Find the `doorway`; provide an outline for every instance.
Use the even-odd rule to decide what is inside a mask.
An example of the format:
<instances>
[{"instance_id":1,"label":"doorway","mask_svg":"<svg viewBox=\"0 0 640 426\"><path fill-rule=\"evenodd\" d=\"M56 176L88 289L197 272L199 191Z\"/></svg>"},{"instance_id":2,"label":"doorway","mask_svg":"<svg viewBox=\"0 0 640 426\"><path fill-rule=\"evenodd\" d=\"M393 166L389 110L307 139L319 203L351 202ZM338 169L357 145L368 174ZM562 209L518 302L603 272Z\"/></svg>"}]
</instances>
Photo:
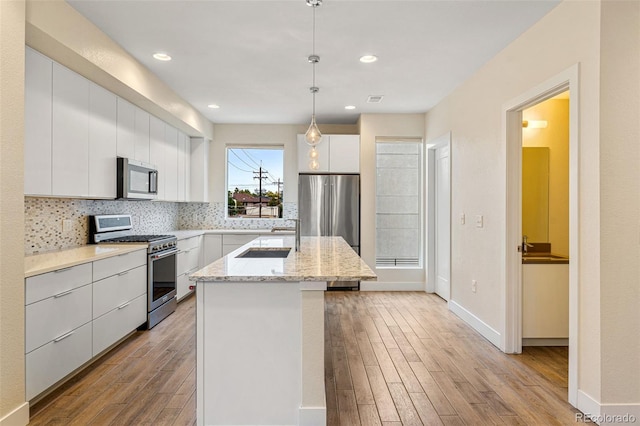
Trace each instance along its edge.
<instances>
[{"instance_id":1,"label":"doorway","mask_svg":"<svg viewBox=\"0 0 640 426\"><path fill-rule=\"evenodd\" d=\"M450 176L451 172L450 147L451 134L447 133L428 144L428 185L429 193L427 210L429 213L428 232L430 236L427 240L428 242L427 291L434 292L443 299L448 302L450 298L451 229L451 193Z\"/></svg>"},{"instance_id":2,"label":"doorway","mask_svg":"<svg viewBox=\"0 0 640 426\"><path fill-rule=\"evenodd\" d=\"M578 225L578 140L579 95L578 90L578 64L574 66L512 100L503 106L503 125L506 148L506 209L504 266L505 264L504 334L501 338L501 347L507 353L522 353L522 293L522 221L522 137L523 111L546 100L566 91L570 93L571 101L569 107L569 257L571 261L569 265L569 310L568 401L573 405L577 405L578 335L578 284L579 280Z\"/></svg>"}]
</instances>

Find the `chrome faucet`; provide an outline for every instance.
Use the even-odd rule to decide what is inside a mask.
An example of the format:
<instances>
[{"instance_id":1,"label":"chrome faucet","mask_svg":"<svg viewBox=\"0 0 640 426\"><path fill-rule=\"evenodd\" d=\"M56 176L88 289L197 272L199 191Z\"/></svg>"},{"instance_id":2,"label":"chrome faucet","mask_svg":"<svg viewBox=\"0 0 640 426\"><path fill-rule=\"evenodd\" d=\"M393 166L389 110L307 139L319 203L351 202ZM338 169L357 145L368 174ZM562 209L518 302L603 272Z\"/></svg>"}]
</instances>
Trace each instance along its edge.
<instances>
[{"instance_id":1,"label":"chrome faucet","mask_svg":"<svg viewBox=\"0 0 640 426\"><path fill-rule=\"evenodd\" d=\"M528 240L528 235L523 235L522 248L522 253L525 254L528 252L527 248L533 248L534 246L526 241Z\"/></svg>"},{"instance_id":2,"label":"chrome faucet","mask_svg":"<svg viewBox=\"0 0 640 426\"><path fill-rule=\"evenodd\" d=\"M295 223L295 251L298 252L300 251L300 239L301 229L300 222L301 222L299 218L295 218L297 219L289 219L294 221Z\"/></svg>"}]
</instances>

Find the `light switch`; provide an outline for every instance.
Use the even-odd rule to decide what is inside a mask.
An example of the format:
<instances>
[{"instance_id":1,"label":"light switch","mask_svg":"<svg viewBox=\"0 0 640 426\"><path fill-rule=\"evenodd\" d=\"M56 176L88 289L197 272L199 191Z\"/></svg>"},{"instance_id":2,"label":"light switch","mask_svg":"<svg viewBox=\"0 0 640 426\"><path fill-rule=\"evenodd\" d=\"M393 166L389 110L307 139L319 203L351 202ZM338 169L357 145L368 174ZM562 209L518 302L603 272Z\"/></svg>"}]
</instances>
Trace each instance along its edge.
<instances>
[{"instance_id":1,"label":"light switch","mask_svg":"<svg viewBox=\"0 0 640 426\"><path fill-rule=\"evenodd\" d=\"M460 224L463 225L465 224L466 218L465 213L461 213L460 216Z\"/></svg>"},{"instance_id":2,"label":"light switch","mask_svg":"<svg viewBox=\"0 0 640 426\"><path fill-rule=\"evenodd\" d=\"M476 227L481 228L483 227L483 215L476 215L476 221L475 219Z\"/></svg>"}]
</instances>

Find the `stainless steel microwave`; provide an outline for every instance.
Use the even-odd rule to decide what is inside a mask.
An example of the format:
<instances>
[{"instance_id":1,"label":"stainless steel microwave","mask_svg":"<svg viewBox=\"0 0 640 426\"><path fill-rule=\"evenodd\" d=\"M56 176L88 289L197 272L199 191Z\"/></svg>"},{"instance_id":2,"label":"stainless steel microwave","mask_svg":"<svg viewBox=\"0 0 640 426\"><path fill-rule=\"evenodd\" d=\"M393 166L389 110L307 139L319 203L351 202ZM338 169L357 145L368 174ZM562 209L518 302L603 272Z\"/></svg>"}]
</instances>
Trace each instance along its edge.
<instances>
[{"instance_id":1,"label":"stainless steel microwave","mask_svg":"<svg viewBox=\"0 0 640 426\"><path fill-rule=\"evenodd\" d=\"M157 195L158 172L153 165L139 161L121 157L117 157L117 198L121 199L144 200L156 199Z\"/></svg>"}]
</instances>

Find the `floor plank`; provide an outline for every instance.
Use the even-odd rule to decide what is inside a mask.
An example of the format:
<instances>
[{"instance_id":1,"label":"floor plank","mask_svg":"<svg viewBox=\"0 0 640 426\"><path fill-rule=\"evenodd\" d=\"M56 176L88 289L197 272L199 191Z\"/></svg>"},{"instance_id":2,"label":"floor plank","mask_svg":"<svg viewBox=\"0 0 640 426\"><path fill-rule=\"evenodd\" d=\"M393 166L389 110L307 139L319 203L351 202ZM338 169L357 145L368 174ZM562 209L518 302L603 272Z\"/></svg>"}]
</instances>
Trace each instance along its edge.
<instances>
[{"instance_id":1,"label":"floor plank","mask_svg":"<svg viewBox=\"0 0 640 426\"><path fill-rule=\"evenodd\" d=\"M491 424L506 425L573 424L577 411L567 403L567 376L568 352L566 348L524 348L521 355L504 355L447 309L446 303L437 296L420 292L326 292L325 297L325 381L327 408L327 425L478 425ZM31 406L31 425L126 425L140 424L193 426L196 420L195 324L195 298L189 298L179 304L177 311L151 330L134 333L122 343L56 390Z\"/></svg>"}]
</instances>

